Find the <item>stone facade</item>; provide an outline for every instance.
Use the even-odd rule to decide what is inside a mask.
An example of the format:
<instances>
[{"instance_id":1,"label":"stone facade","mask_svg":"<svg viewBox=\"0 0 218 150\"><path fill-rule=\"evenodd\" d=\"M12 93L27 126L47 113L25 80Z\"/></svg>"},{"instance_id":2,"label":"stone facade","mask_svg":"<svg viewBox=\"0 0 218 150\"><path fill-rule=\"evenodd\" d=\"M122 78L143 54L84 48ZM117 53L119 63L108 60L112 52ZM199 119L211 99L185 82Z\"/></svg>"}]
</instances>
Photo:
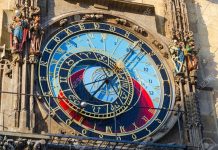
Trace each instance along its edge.
<instances>
[{"instance_id":1,"label":"stone facade","mask_svg":"<svg viewBox=\"0 0 218 150\"><path fill-rule=\"evenodd\" d=\"M78 135L63 125L56 122L48 116L48 108L45 107L39 97L37 98L31 96L37 89L33 86L37 82L32 80L37 76L33 74L37 61L37 56L32 58L24 58L12 64L4 60L1 64L0 77L0 90L6 92L1 94L0 99L0 131L10 131L32 133L61 133L65 132ZM218 81L217 68L218 48L216 35L217 18L218 4L218 0L186 0L188 13L187 13L190 25L190 30L194 32L196 47L199 51L198 55L199 59L198 86L197 90L198 100L200 104L201 118L204 130L203 131L204 136L203 140L209 138L218 143L218 132L217 117L218 111L217 107L218 95ZM84 2L79 0L75 1L69 0L37 0L36 2L40 8L41 22L42 26L46 31L46 33L51 33L59 28L55 23L65 17L81 13L105 13L127 19L142 27L151 33L160 40L164 42L165 49L171 40L171 32L168 25L170 19L168 14L167 5L164 0L139 0L129 1L127 0L123 3L119 3L120 5L119 10L110 5L110 1L106 4L95 1ZM15 0L9 1L0 1L0 46L6 43L6 52L5 57L11 58L10 53L9 39L10 35L8 26L12 21L13 12ZM179 137L177 133L180 127L176 126L160 141L158 141L163 143L168 142L179 142ZM155 15L149 15L146 13L152 13L152 9L153 5L155 9ZM17 94L17 90L21 93L29 93L29 96L22 95ZM45 34L43 38L48 38L48 34ZM22 68L18 68L19 64L22 64ZM32 71L26 73L25 70L30 70ZM148 5L151 9L145 9ZM48 28L53 25L55 28ZM18 74L22 74L22 76L18 76ZM34 107L30 105L34 103ZM144 11L141 11L141 6Z\"/></svg>"}]
</instances>

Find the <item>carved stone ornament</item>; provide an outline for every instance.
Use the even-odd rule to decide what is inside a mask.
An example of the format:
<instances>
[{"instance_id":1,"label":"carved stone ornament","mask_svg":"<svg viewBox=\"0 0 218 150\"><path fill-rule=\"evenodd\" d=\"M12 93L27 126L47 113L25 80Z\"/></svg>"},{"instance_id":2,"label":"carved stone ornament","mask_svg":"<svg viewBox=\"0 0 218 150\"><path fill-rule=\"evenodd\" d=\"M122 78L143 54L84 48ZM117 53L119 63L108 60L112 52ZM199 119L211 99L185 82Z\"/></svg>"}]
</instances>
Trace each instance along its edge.
<instances>
[{"instance_id":1,"label":"carved stone ornament","mask_svg":"<svg viewBox=\"0 0 218 150\"><path fill-rule=\"evenodd\" d=\"M29 62L32 64L34 64L38 62L38 57L34 55L30 55L29 58Z\"/></svg>"}]
</instances>

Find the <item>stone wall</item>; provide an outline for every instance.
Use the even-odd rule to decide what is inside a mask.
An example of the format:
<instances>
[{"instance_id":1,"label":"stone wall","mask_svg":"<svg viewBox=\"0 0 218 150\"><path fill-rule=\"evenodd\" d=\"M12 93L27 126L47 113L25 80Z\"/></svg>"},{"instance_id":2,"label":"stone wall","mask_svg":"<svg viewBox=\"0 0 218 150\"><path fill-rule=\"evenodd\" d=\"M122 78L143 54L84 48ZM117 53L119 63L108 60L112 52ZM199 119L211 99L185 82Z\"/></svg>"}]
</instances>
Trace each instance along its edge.
<instances>
[{"instance_id":1,"label":"stone wall","mask_svg":"<svg viewBox=\"0 0 218 150\"><path fill-rule=\"evenodd\" d=\"M199 74L198 72L199 80L198 84L201 88L205 88L205 90L201 90L198 92L202 118L204 129L204 138L211 138L218 142L218 135L217 137L218 129L217 123L218 107L218 50L218 37L217 39L218 32L217 28L218 24L218 0L187 0L188 6L189 18L191 30L194 32L197 45L195 46L200 49L199 56Z\"/></svg>"},{"instance_id":2,"label":"stone wall","mask_svg":"<svg viewBox=\"0 0 218 150\"><path fill-rule=\"evenodd\" d=\"M188 12L191 30L194 32L197 45L195 46L200 49L199 58L200 65L199 78L199 85L205 87L211 87L214 89L211 91L199 91L200 102L202 117L203 124L205 128L205 137L211 137L218 141L216 134L218 133L217 119L218 109L218 37L217 39L218 32L217 28L218 24L218 0L186 0L188 8ZM51 21L57 17L62 15L66 13L82 11L84 12L93 11L102 11L90 5L81 3L81 4L75 2L70 3L66 0L38 0L38 3L41 7L42 19L42 23L46 24L47 22ZM144 14L137 14L126 12L120 12L113 10L109 10L109 12L118 14L123 15L133 20L138 24L149 27L152 31L156 32L156 31L163 35L165 35L167 31L165 29L164 24L166 20L165 15L165 9L164 0L126 0L132 2L151 4L155 6L155 10L156 16L154 20L154 18L144 17ZM9 33L5 30L7 29L6 25L10 22L11 16L8 12L14 7L13 4L14 0L0 0L0 45L7 43L8 46L8 38L5 33ZM43 115L45 118L45 111ZM157 24L154 24L156 20ZM12 104L10 102L8 105ZM140 20L138 19L140 16Z\"/></svg>"}]
</instances>

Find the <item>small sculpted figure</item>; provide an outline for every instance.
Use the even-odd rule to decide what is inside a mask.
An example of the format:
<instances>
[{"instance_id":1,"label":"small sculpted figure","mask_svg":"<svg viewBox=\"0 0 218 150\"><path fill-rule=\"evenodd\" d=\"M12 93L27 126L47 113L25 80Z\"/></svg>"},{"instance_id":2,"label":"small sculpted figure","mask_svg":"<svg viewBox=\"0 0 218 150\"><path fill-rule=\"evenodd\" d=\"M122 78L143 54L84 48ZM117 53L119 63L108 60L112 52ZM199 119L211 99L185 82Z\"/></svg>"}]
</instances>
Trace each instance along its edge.
<instances>
[{"instance_id":1,"label":"small sculpted figure","mask_svg":"<svg viewBox=\"0 0 218 150\"><path fill-rule=\"evenodd\" d=\"M195 43L193 37L193 32L189 31L185 31L184 33L180 31L173 31L173 37L172 44L169 46L171 55L172 55L172 58L180 58L178 57L179 53L177 52L180 52L181 56L183 55L186 56L187 66L188 71L196 70L197 68L198 63L198 59L196 55L194 50L195 48ZM181 60L179 61L183 63L183 59L179 59ZM182 58L184 57L180 57Z\"/></svg>"},{"instance_id":2,"label":"small sculpted figure","mask_svg":"<svg viewBox=\"0 0 218 150\"><path fill-rule=\"evenodd\" d=\"M31 44L30 45L30 54L34 54L36 55L40 53L40 45L43 33L42 28L40 24L40 17L37 15L33 17L33 21L31 22L30 31Z\"/></svg>"},{"instance_id":3,"label":"small sculpted figure","mask_svg":"<svg viewBox=\"0 0 218 150\"><path fill-rule=\"evenodd\" d=\"M12 53L14 53L21 52L23 47L23 45L26 41L28 33L28 20L22 16L22 15L19 10L16 10L15 12L15 16L13 17L13 21L10 25L11 32L10 37L10 45L12 49Z\"/></svg>"}]
</instances>

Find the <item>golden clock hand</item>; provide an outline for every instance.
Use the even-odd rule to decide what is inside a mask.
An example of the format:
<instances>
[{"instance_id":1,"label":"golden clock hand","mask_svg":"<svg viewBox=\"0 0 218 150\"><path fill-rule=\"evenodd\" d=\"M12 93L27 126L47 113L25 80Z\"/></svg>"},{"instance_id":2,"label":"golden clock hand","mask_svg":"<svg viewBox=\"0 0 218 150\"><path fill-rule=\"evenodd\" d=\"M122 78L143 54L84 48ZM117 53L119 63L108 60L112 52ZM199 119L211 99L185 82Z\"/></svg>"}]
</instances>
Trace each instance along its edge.
<instances>
[{"instance_id":1,"label":"golden clock hand","mask_svg":"<svg viewBox=\"0 0 218 150\"><path fill-rule=\"evenodd\" d=\"M139 41L137 41L133 43L133 47L128 49L130 49L130 50L126 55L123 60L123 62L125 62L129 55L133 52L134 48L138 45Z\"/></svg>"},{"instance_id":2,"label":"golden clock hand","mask_svg":"<svg viewBox=\"0 0 218 150\"><path fill-rule=\"evenodd\" d=\"M102 88L105 83L107 84L109 80L109 79L114 77L114 75L111 76L106 78L105 80L98 88L91 96L91 97L95 97L93 96Z\"/></svg>"},{"instance_id":3,"label":"golden clock hand","mask_svg":"<svg viewBox=\"0 0 218 150\"><path fill-rule=\"evenodd\" d=\"M107 79L107 77L102 79L101 79L88 83L84 84L84 86L92 84L98 82L103 81Z\"/></svg>"}]
</instances>

